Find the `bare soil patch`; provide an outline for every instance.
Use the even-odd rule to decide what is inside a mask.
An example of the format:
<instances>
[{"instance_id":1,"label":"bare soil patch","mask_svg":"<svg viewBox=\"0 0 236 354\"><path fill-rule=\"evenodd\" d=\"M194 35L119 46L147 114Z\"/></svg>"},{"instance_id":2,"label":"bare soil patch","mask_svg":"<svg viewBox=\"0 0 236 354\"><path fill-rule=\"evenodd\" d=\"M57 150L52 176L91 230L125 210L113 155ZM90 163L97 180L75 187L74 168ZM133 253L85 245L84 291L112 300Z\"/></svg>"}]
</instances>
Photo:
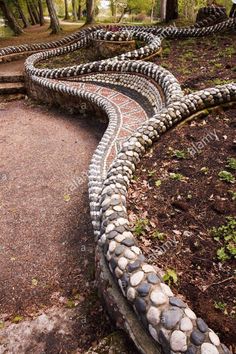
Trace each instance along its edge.
<instances>
[{"instance_id":1,"label":"bare soil patch","mask_svg":"<svg viewBox=\"0 0 236 354\"><path fill-rule=\"evenodd\" d=\"M218 85L235 81L236 77L236 48L235 44L236 40L236 33L224 33L200 38L191 38L183 40L181 39L163 41L163 54L162 59L155 59L156 63L163 66L169 70L176 76L186 93Z\"/></svg>"},{"instance_id":2,"label":"bare soil patch","mask_svg":"<svg viewBox=\"0 0 236 354\"><path fill-rule=\"evenodd\" d=\"M172 285L176 292L183 294L198 316L203 317L213 329L221 334L221 338L232 347L235 343L234 331L236 324L236 307L235 298L236 294L235 277L236 217L236 173L234 163L236 163L235 118L236 108L211 114L207 118L190 122L167 133L153 147L142 161L129 191L129 215L134 227L134 232L140 241L140 245L150 261L155 263L158 267L163 269L166 281ZM232 254L228 250L224 237L218 237L220 232L214 233L212 228L218 228L229 223L227 217L232 217L225 234L233 236L230 242Z\"/></svg>"},{"instance_id":3,"label":"bare soil patch","mask_svg":"<svg viewBox=\"0 0 236 354\"><path fill-rule=\"evenodd\" d=\"M38 340L44 343L45 353L67 353L79 348L83 352L110 332L110 323L106 317L98 296L94 279L94 238L90 219L87 189L87 170L93 152L101 138L104 126L80 120L78 116L73 116L40 106L28 101L22 100L9 103L0 103L0 153L1 157L0 170L0 256L0 328L4 329L14 324L21 324L26 320L32 320L52 307L58 308L57 318L68 309L72 309L70 316L66 316L66 322L70 332L62 336L60 326L51 330L49 325L45 333ZM0 345L7 340L0 336ZM7 344L12 343L8 337Z\"/></svg>"}]
</instances>

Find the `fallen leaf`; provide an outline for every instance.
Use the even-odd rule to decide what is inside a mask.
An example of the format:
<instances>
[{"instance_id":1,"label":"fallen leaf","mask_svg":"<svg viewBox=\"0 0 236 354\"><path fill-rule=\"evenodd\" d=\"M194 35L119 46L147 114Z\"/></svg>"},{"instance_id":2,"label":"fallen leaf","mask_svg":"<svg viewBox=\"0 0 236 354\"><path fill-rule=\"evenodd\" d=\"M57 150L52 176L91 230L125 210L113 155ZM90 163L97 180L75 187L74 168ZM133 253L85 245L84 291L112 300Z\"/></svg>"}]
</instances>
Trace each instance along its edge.
<instances>
[{"instance_id":1,"label":"fallen leaf","mask_svg":"<svg viewBox=\"0 0 236 354\"><path fill-rule=\"evenodd\" d=\"M64 196L64 201L69 202L71 198L70 195L66 194Z\"/></svg>"},{"instance_id":2,"label":"fallen leaf","mask_svg":"<svg viewBox=\"0 0 236 354\"><path fill-rule=\"evenodd\" d=\"M32 280L32 284L33 286L37 286L38 284L38 280L34 278Z\"/></svg>"}]
</instances>

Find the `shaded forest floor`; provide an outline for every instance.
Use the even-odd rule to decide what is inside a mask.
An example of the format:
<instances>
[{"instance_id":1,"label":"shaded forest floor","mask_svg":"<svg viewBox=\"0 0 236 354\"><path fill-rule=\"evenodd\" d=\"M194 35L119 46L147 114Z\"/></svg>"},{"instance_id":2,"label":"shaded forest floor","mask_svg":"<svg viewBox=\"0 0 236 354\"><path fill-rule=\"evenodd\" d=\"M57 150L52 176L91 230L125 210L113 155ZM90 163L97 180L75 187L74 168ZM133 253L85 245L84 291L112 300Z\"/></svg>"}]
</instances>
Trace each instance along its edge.
<instances>
[{"instance_id":1,"label":"shaded forest floor","mask_svg":"<svg viewBox=\"0 0 236 354\"><path fill-rule=\"evenodd\" d=\"M69 34L74 32L81 27L81 24L77 23L72 24L68 25L62 25L62 31L61 33L57 35L52 35L50 32L49 25L50 24L46 23L42 26L38 25L31 26L23 31L25 32L25 33L19 36L15 36L11 37L3 38L0 37L0 49L1 47L12 46L16 46L18 45L28 43L26 44L34 43L47 42L59 39Z\"/></svg>"}]
</instances>

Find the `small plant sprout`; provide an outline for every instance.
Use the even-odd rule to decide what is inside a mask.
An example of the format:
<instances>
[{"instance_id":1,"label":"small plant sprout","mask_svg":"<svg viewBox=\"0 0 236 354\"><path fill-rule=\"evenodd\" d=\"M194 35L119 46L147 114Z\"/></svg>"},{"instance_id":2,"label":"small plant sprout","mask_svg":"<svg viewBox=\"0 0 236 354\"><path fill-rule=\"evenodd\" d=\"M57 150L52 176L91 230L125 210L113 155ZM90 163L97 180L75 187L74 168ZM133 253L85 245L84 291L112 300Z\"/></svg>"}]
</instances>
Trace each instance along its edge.
<instances>
[{"instance_id":1,"label":"small plant sprout","mask_svg":"<svg viewBox=\"0 0 236 354\"><path fill-rule=\"evenodd\" d=\"M218 175L218 176L222 182L223 181L227 183L231 183L234 184L235 182L235 178L232 173L231 173L227 171L223 170L224 171L220 171Z\"/></svg>"},{"instance_id":2,"label":"small plant sprout","mask_svg":"<svg viewBox=\"0 0 236 354\"><path fill-rule=\"evenodd\" d=\"M229 192L231 195L232 201L236 201L236 192L235 192L231 190L229 190Z\"/></svg>"},{"instance_id":3,"label":"small plant sprout","mask_svg":"<svg viewBox=\"0 0 236 354\"><path fill-rule=\"evenodd\" d=\"M228 158L226 167L227 167L232 170L236 170L236 159L234 158Z\"/></svg>"},{"instance_id":4,"label":"small plant sprout","mask_svg":"<svg viewBox=\"0 0 236 354\"><path fill-rule=\"evenodd\" d=\"M67 299L66 306L66 307L71 309L76 307L77 306L76 302L72 299Z\"/></svg>"},{"instance_id":5,"label":"small plant sprout","mask_svg":"<svg viewBox=\"0 0 236 354\"><path fill-rule=\"evenodd\" d=\"M178 181L183 181L185 178L182 174L178 173L170 173L169 175L171 179Z\"/></svg>"},{"instance_id":6,"label":"small plant sprout","mask_svg":"<svg viewBox=\"0 0 236 354\"><path fill-rule=\"evenodd\" d=\"M155 186L159 188L161 186L162 182L161 180L157 180L156 182L155 180Z\"/></svg>"},{"instance_id":7,"label":"small plant sprout","mask_svg":"<svg viewBox=\"0 0 236 354\"><path fill-rule=\"evenodd\" d=\"M12 320L13 323L18 323L24 320L23 316L19 315L16 315Z\"/></svg>"},{"instance_id":8,"label":"small plant sprout","mask_svg":"<svg viewBox=\"0 0 236 354\"><path fill-rule=\"evenodd\" d=\"M226 314L227 314L226 305L227 307L226 303L219 301L215 301L214 304L215 309L219 310L225 313Z\"/></svg>"},{"instance_id":9,"label":"small plant sprout","mask_svg":"<svg viewBox=\"0 0 236 354\"><path fill-rule=\"evenodd\" d=\"M209 168L205 167L202 167L200 170L200 171L202 174L207 175L209 171Z\"/></svg>"},{"instance_id":10,"label":"small plant sprout","mask_svg":"<svg viewBox=\"0 0 236 354\"><path fill-rule=\"evenodd\" d=\"M179 159L186 159L187 157L187 152L186 152L183 150L174 150L172 154L172 157Z\"/></svg>"},{"instance_id":11,"label":"small plant sprout","mask_svg":"<svg viewBox=\"0 0 236 354\"><path fill-rule=\"evenodd\" d=\"M148 177L150 177L154 176L154 175L156 171L154 170L148 170Z\"/></svg>"},{"instance_id":12,"label":"small plant sprout","mask_svg":"<svg viewBox=\"0 0 236 354\"><path fill-rule=\"evenodd\" d=\"M163 280L168 283L169 286L174 283L175 284L177 283L178 279L178 277L175 271L176 270L171 269L167 269L167 270L163 277Z\"/></svg>"},{"instance_id":13,"label":"small plant sprout","mask_svg":"<svg viewBox=\"0 0 236 354\"><path fill-rule=\"evenodd\" d=\"M163 241L166 237L167 236L163 233L157 230L153 232L152 236L153 238L157 238L158 240Z\"/></svg>"},{"instance_id":14,"label":"small plant sprout","mask_svg":"<svg viewBox=\"0 0 236 354\"><path fill-rule=\"evenodd\" d=\"M230 257L226 254L225 249L226 248L222 247L218 249L217 252L217 257L219 261L224 262L230 259Z\"/></svg>"},{"instance_id":15,"label":"small plant sprout","mask_svg":"<svg viewBox=\"0 0 236 354\"><path fill-rule=\"evenodd\" d=\"M144 234L146 230L146 227L149 223L148 219L138 219L135 224L134 229L134 233L136 236L140 236Z\"/></svg>"}]
</instances>

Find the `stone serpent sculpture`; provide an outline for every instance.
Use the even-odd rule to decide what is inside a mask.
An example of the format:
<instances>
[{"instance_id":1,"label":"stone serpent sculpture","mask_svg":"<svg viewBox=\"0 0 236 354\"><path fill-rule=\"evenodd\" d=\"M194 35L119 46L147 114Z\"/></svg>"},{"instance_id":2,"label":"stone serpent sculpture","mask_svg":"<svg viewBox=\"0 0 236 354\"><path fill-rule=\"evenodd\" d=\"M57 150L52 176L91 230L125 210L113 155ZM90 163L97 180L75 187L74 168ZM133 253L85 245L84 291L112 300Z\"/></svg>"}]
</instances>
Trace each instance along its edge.
<instances>
[{"instance_id":1,"label":"stone serpent sculpture","mask_svg":"<svg viewBox=\"0 0 236 354\"><path fill-rule=\"evenodd\" d=\"M118 325L126 330L142 353L147 353L226 354L230 352L203 320L197 316L179 296L175 296L169 287L163 281L155 268L147 263L130 229L126 206L128 188L137 164L145 152L162 134L182 120L207 107L211 107L236 100L236 84L232 83L203 90L184 96L177 80L170 72L158 65L143 60L159 50L163 39L176 38L198 37L236 28L236 19L229 19L212 26L205 20L187 28L144 26L95 26L79 31L60 40L48 43L9 47L0 49L0 59L12 57L21 53L30 55L25 62L25 73L28 92L34 98L63 104L70 98L70 105L86 102L88 106L99 111L108 118L108 127L93 156L89 170L89 192L91 216L97 245L96 250L96 260L97 276L108 307L113 307L110 312L115 316ZM108 59L90 63L54 69L38 69L37 64L43 60L75 51L90 44L95 40L126 41L135 39L145 42L145 47ZM118 295L109 290L113 285ZM136 328L137 323L141 327L141 334ZM133 319L128 320L128 312Z\"/></svg>"}]
</instances>

